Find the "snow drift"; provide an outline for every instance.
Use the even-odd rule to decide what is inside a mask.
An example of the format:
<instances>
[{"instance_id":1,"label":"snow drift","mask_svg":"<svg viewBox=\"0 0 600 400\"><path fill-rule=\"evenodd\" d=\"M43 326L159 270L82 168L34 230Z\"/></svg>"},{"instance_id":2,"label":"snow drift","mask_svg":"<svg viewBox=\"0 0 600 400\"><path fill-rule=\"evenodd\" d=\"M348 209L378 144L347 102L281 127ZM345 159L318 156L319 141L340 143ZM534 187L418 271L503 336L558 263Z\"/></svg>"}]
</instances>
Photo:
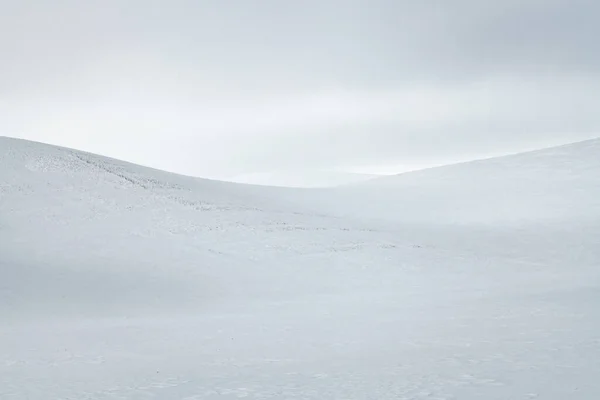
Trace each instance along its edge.
<instances>
[{"instance_id":1,"label":"snow drift","mask_svg":"<svg viewBox=\"0 0 600 400\"><path fill-rule=\"evenodd\" d=\"M415 172L332 189L282 189L204 180L162 172L83 152L0 137L0 398L5 399L331 399L565 399L595 399L600 393L599 335L600 264L600 141L589 141L542 151Z\"/></svg>"}]
</instances>

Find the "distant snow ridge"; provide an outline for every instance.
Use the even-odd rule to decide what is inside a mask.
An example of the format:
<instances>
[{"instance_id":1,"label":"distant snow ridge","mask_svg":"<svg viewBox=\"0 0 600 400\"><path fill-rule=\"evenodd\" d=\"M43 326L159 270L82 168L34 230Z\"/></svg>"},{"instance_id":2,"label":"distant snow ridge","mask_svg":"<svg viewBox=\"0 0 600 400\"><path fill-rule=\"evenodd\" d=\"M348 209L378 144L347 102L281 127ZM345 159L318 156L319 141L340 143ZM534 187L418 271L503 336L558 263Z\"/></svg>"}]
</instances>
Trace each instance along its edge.
<instances>
[{"instance_id":1,"label":"distant snow ridge","mask_svg":"<svg viewBox=\"0 0 600 400\"><path fill-rule=\"evenodd\" d=\"M377 177L379 175L354 173L338 171L306 169L285 171L287 170L268 173L253 173L238 175L230 179L232 182L252 184L268 186L306 188L325 188L357 183L366 181Z\"/></svg>"},{"instance_id":2,"label":"distant snow ridge","mask_svg":"<svg viewBox=\"0 0 600 400\"><path fill-rule=\"evenodd\" d=\"M90 399L366 399L456 399L599 399L600 253L600 139L523 154L432 169L328 189L275 188L184 177L70 149L0 137L0 400Z\"/></svg>"},{"instance_id":3,"label":"distant snow ridge","mask_svg":"<svg viewBox=\"0 0 600 400\"><path fill-rule=\"evenodd\" d=\"M336 204L334 208L354 215L356 209L364 210L362 214L403 221L461 223L512 224L571 221L588 222L600 220L600 140L590 140L558 147L515 155L434 168L371 180L342 189L347 202Z\"/></svg>"}]
</instances>

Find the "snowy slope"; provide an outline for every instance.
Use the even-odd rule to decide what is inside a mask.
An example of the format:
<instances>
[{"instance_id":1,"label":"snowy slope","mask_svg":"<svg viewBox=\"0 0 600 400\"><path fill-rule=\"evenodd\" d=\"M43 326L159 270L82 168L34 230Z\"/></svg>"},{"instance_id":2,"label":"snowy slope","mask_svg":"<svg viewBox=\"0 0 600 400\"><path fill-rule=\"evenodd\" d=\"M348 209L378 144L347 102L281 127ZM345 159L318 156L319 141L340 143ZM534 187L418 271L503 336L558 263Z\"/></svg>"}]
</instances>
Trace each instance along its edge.
<instances>
[{"instance_id":1,"label":"snowy slope","mask_svg":"<svg viewBox=\"0 0 600 400\"><path fill-rule=\"evenodd\" d=\"M389 204L395 205L398 214L407 219L409 213L419 220L429 215L434 222L440 220L457 223L519 224L544 221L552 222L596 219L600 218L600 203L597 196L600 192L600 138L537 151L428 169L400 175L372 180L360 186L359 192L369 191L386 197ZM409 211L402 215L400 208ZM417 209L428 212L414 213Z\"/></svg>"},{"instance_id":2,"label":"snowy slope","mask_svg":"<svg viewBox=\"0 0 600 400\"><path fill-rule=\"evenodd\" d=\"M426 399L596 399L600 393L600 309L599 226L598 221L599 141L593 141L539 152L418 172L336 189L308 190L260 187L182 177L86 153L0 137L0 399L9 399Z\"/></svg>"},{"instance_id":3,"label":"snowy slope","mask_svg":"<svg viewBox=\"0 0 600 400\"><path fill-rule=\"evenodd\" d=\"M311 198L321 200L319 207L328 206L328 210L337 210L337 214L351 215L360 210L360 216L405 222L413 220L418 222L505 225L521 225L528 222L553 221L596 218L600 215L600 203L596 200L600 187L598 172L600 168L600 138L547 149L507 156L426 169L402 174L371 179L365 182L346 185L333 191L322 191L320 195Z\"/></svg>"},{"instance_id":4,"label":"snowy slope","mask_svg":"<svg viewBox=\"0 0 600 400\"><path fill-rule=\"evenodd\" d=\"M546 262L566 262L577 253L580 260L595 264L600 256L600 208L600 139L596 139L525 153L428 169L382 178L330 190L318 191L296 203L305 208L309 203L313 209L343 218L359 218L379 227L396 230L398 235L463 250L478 252L481 248L487 256L491 252Z\"/></svg>"},{"instance_id":5,"label":"snowy slope","mask_svg":"<svg viewBox=\"0 0 600 400\"><path fill-rule=\"evenodd\" d=\"M203 264L220 274L222 269L264 253L264 246L287 249L287 242L280 243L282 233L290 232L318 239L320 231L347 229L339 226L337 220L298 215L294 210L286 212L274 202L266 188L263 195L242 185L184 177L152 170L89 154L22 141L2 139L1 205L3 212L0 240L4 260L23 265L23 273L2 278L11 295L45 308L57 301L70 303L68 309L79 308L81 299L99 295L96 291L111 293L111 297L92 305L103 307L110 305L104 301L120 306L122 301L116 294L143 301L136 296L138 288L131 290L131 281L141 279L140 290L160 291L167 281L178 290L167 288L169 297L175 296L178 305L193 274L209 273ZM62 279L71 274L94 287L90 292L63 280L41 290L32 286L29 277L55 273L58 269ZM205 290L199 291L194 282L192 300L205 296ZM24 296L24 290L37 290L36 296ZM152 302L168 301L152 294ZM219 290L220 283L216 282L209 290ZM72 299L63 294L76 290ZM206 286L210 278L198 277ZM66 309L62 305L55 310L61 312ZM61 290L59 297L52 289ZM244 250L238 254L238 245ZM318 248L322 244L309 244Z\"/></svg>"}]
</instances>

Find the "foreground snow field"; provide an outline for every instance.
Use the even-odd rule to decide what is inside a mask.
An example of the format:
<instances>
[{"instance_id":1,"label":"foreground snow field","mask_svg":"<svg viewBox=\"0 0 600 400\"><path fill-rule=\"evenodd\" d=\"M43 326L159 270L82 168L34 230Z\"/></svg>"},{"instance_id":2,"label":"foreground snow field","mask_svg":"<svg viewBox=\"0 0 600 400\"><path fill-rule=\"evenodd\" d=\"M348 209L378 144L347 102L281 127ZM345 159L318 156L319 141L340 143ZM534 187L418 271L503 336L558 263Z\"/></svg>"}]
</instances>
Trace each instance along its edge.
<instances>
[{"instance_id":1,"label":"foreground snow field","mask_svg":"<svg viewBox=\"0 0 600 400\"><path fill-rule=\"evenodd\" d=\"M262 399L462 399L598 399L600 393L600 139L530 153L415 172L332 189L282 189L203 180L166 173L86 153L30 142L0 137L0 399L163 399L167 400Z\"/></svg>"}]
</instances>

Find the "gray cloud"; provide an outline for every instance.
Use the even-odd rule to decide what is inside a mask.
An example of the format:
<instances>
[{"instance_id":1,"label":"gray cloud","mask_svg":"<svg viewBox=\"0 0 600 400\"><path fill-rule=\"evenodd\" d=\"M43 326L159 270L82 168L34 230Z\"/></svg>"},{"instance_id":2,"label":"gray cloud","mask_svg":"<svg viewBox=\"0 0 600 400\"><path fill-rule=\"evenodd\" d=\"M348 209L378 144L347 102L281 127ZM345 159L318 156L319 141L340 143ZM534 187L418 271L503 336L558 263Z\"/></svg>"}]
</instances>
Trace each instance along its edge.
<instances>
[{"instance_id":1,"label":"gray cloud","mask_svg":"<svg viewBox=\"0 0 600 400\"><path fill-rule=\"evenodd\" d=\"M515 150L534 145L581 139L599 134L600 118L593 106L600 101L600 59L594 42L600 31L595 16L600 15L600 4L592 0L422 1L254 1L87 1L1 1L0 126L2 133L76 147L184 173L216 176L305 165L326 167L383 163L407 164Z\"/></svg>"}]
</instances>

